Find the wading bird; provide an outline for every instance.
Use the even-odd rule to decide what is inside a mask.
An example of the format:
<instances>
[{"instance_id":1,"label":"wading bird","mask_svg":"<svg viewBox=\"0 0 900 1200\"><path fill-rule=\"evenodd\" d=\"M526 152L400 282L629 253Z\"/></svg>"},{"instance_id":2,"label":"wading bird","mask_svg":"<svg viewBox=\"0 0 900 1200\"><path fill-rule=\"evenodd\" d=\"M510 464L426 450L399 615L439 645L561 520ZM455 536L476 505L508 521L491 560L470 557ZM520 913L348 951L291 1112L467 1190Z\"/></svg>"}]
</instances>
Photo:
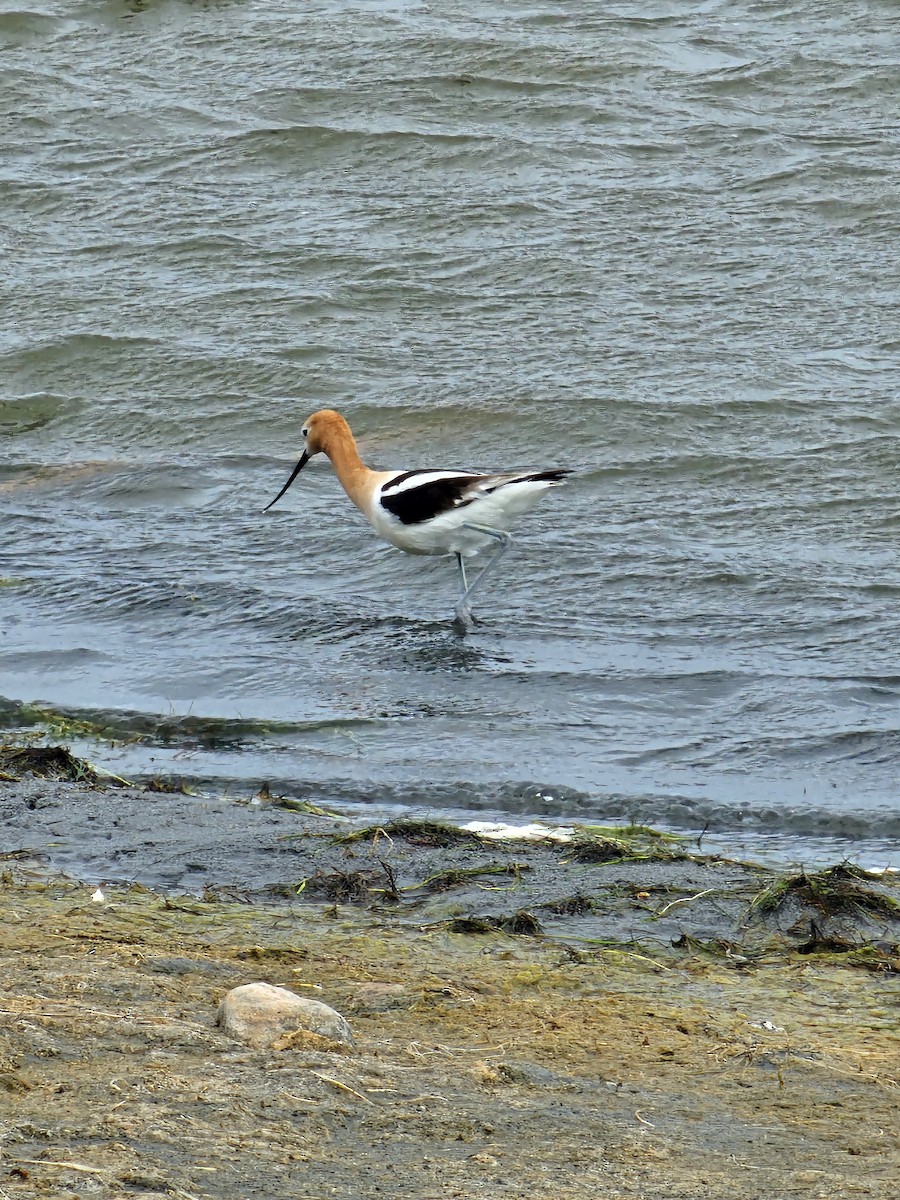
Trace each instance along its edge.
<instances>
[{"instance_id":1,"label":"wading bird","mask_svg":"<svg viewBox=\"0 0 900 1200\"><path fill-rule=\"evenodd\" d=\"M263 512L278 502L313 455L326 453L345 492L368 520L378 536L410 554L456 555L462 591L454 612L459 625L466 629L474 622L468 600L506 550L512 538L507 528L512 519L531 508L549 488L559 485L571 471L565 468L522 473L476 474L453 470L372 471L362 461L348 423L338 412L325 409L312 414L302 427L304 446L301 457L281 491ZM493 545L494 552L472 581L467 582L465 558Z\"/></svg>"}]
</instances>

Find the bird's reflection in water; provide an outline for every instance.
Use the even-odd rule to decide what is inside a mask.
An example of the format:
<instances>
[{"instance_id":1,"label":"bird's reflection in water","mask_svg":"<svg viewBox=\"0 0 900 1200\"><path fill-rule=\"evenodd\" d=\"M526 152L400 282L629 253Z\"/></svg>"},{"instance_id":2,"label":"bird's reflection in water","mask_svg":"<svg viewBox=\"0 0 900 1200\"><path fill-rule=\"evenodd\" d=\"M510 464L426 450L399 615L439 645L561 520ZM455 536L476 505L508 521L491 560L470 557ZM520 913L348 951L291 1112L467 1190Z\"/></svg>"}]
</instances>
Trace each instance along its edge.
<instances>
[{"instance_id":1,"label":"bird's reflection in water","mask_svg":"<svg viewBox=\"0 0 900 1200\"><path fill-rule=\"evenodd\" d=\"M420 622L411 628L408 621L403 629L397 629L394 651L397 663L410 668L433 672L447 671L457 673L493 671L499 661L507 661L504 656L497 655L496 647L479 646L475 638L462 636L452 627L444 623Z\"/></svg>"}]
</instances>

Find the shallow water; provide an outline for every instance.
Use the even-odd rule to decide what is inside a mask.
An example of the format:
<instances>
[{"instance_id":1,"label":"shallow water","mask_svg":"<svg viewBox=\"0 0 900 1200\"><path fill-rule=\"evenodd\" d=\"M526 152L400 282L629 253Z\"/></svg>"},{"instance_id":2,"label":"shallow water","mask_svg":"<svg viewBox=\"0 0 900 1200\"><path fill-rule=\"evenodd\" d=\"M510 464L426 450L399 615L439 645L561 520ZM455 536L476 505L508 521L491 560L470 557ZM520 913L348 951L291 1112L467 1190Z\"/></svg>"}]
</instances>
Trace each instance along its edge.
<instances>
[{"instance_id":1,"label":"shallow water","mask_svg":"<svg viewBox=\"0 0 900 1200\"><path fill-rule=\"evenodd\" d=\"M896 859L900 702L897 329L900 168L896 137L895 12L890 5L638 4L386 3L29 3L0 12L0 205L3 253L0 412L0 697L6 726L34 719L20 704L40 700L107 727L118 743L102 757L122 773L173 771L220 786L272 783L307 796L448 811L518 812L562 819L631 817L684 829L764 839L809 862L838 848L877 863ZM463 641L448 628L456 584L451 561L412 559L376 542L323 463L313 463L275 510L261 516L297 458L301 419L326 404L348 415L368 461L379 467L575 467L575 479L520 522L516 543L476 606L484 622Z\"/></svg>"}]
</instances>

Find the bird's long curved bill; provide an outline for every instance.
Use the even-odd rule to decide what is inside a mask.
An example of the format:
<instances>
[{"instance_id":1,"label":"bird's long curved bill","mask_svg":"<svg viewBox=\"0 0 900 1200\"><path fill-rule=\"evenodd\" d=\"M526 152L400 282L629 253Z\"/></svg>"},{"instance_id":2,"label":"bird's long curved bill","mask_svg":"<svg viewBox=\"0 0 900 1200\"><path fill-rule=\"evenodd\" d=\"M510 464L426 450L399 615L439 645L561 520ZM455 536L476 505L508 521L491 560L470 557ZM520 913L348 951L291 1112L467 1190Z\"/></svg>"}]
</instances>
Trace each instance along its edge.
<instances>
[{"instance_id":1,"label":"bird's long curved bill","mask_svg":"<svg viewBox=\"0 0 900 1200\"><path fill-rule=\"evenodd\" d=\"M266 512L279 501L290 487L297 476L309 460L310 456L305 449L302 455L287 481L278 494L262 511Z\"/></svg>"}]
</instances>

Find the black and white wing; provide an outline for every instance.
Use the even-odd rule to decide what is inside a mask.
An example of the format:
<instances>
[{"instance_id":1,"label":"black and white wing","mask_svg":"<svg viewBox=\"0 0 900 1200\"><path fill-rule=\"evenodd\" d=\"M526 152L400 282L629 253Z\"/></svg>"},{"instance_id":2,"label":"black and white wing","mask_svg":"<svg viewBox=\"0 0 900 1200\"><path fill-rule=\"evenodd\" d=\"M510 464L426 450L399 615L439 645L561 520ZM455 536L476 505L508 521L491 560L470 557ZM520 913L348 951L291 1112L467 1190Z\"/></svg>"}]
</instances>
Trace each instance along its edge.
<instances>
[{"instance_id":1,"label":"black and white wing","mask_svg":"<svg viewBox=\"0 0 900 1200\"><path fill-rule=\"evenodd\" d=\"M562 482L569 471L561 469L520 474L498 475L473 474L456 471L415 470L399 474L382 485L379 498L380 506L405 525L415 525L430 521L453 510L469 505L504 488L512 488L519 484L537 484L550 485Z\"/></svg>"}]
</instances>

